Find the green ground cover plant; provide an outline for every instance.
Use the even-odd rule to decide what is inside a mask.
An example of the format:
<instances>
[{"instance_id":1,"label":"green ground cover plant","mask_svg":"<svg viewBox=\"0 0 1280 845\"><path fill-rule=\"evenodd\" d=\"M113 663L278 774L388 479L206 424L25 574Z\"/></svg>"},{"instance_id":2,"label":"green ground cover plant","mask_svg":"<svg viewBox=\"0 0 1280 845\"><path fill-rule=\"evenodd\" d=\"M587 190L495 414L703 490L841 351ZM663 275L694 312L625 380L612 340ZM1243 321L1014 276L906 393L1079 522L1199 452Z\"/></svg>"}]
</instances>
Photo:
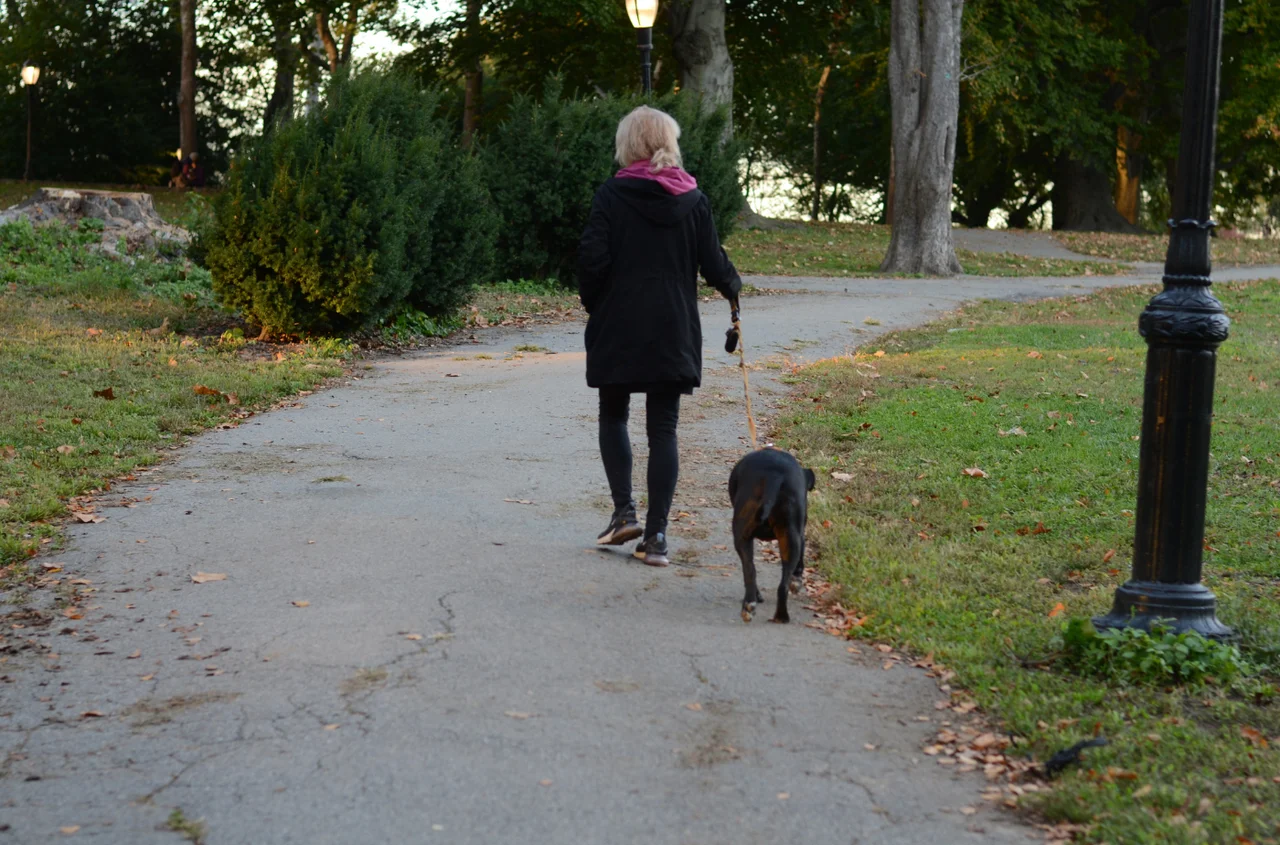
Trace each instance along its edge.
<instances>
[{"instance_id":1,"label":"green ground cover plant","mask_svg":"<svg viewBox=\"0 0 1280 845\"><path fill-rule=\"evenodd\" d=\"M766 275L797 276L884 276L878 269L887 251L890 238L890 227L881 225L833 223L806 223L796 227L773 230L746 230L735 232L725 245L739 272ZM1128 267L1113 263L1036 258L1008 253L982 253L958 250L957 255L966 273L993 276L1039 276L1112 275L1126 272Z\"/></svg>"},{"instance_id":2,"label":"green ground cover plant","mask_svg":"<svg viewBox=\"0 0 1280 845\"><path fill-rule=\"evenodd\" d=\"M344 344L321 343L254 357L225 314L213 308L207 272L188 264L136 256L132 264L101 255L88 247L98 239L96 232L17 224L0 225L0 590L30 577L26 560L42 548L56 548L70 499L160 459L161 450L196 432L247 411L256 410L341 372L339 360Z\"/></svg>"},{"instance_id":3,"label":"green ground cover plant","mask_svg":"<svg viewBox=\"0 0 1280 845\"><path fill-rule=\"evenodd\" d=\"M1164 263L1169 241L1167 232L1139 235L1093 232L1054 232L1055 237L1066 247L1082 254L1110 258L1124 261ZM1268 265L1280 265L1280 238L1261 239L1216 237L1212 242L1212 255L1214 263L1219 266Z\"/></svg>"},{"instance_id":4,"label":"green ground cover plant","mask_svg":"<svg viewBox=\"0 0 1280 845\"><path fill-rule=\"evenodd\" d=\"M949 667L961 687L1018 741L1010 753L1042 759L1097 732L1111 740L1057 780L1051 793L1021 798L1023 807L1050 820L1086 824L1083 841L1118 843L1276 842L1280 815L1280 715L1274 684L1280 668L1280 433L1274 419L1280 382L1280 281L1217 286L1233 322L1231 338L1220 348L1205 549L1205 580L1220 598L1220 615L1242 635L1238 646L1224 647L1158 629L1150 636L1095 634L1086 620L1109 609L1114 588L1130 573L1145 345L1136 331L1137 316L1155 288L1119 288L1084 297L1024 304L978 303L921 330L889 335L854 357L817 364L796 374L803 401L782 426L780 439L821 474L811 513L810 536L820 551L820 567L866 620L849 635L900 644Z\"/></svg>"}]
</instances>

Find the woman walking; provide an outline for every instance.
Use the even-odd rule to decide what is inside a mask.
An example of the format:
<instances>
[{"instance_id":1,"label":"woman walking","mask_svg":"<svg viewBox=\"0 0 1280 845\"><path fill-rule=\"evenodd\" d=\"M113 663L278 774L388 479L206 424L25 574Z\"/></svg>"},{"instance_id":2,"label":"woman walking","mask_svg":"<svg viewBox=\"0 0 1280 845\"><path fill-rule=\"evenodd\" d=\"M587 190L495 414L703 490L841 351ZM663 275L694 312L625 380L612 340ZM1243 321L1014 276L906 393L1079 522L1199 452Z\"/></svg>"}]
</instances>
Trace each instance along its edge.
<instances>
[{"instance_id":1,"label":"woman walking","mask_svg":"<svg viewBox=\"0 0 1280 845\"><path fill-rule=\"evenodd\" d=\"M664 112L642 105L623 118L616 133L616 158L623 168L597 190L578 254L579 294L589 317L585 335L588 385L599 390L599 445L615 509L608 527L596 540L600 545L620 545L644 535L634 554L652 567L668 565L667 522L677 479L679 463L676 434L681 396L700 386L702 341L697 295L698 273L736 306L742 280L721 247L708 200L681 166L678 123ZM627 428L630 395L646 394L646 424L649 447L647 519L642 531L632 496L632 452Z\"/></svg>"}]
</instances>

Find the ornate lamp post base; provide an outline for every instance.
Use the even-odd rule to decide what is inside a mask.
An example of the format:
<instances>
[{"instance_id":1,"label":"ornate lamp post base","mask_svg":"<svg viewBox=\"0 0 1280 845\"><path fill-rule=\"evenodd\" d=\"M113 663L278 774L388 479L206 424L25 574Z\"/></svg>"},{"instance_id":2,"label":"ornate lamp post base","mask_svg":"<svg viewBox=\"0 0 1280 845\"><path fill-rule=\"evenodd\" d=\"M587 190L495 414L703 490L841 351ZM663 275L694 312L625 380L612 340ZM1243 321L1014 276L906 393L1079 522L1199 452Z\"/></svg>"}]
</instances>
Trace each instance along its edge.
<instances>
[{"instance_id":1,"label":"ornate lamp post base","mask_svg":"<svg viewBox=\"0 0 1280 845\"><path fill-rule=\"evenodd\" d=\"M1113 608L1109 614L1094 618L1093 623L1098 630L1114 628L1137 628L1148 631L1154 622L1163 620L1170 628L1179 633L1192 629L1206 638L1218 640L1235 640L1236 633L1217 619L1216 612L1216 600L1214 594L1202 584L1175 584L1152 581L1140 581L1130 580L1116 590Z\"/></svg>"}]
</instances>

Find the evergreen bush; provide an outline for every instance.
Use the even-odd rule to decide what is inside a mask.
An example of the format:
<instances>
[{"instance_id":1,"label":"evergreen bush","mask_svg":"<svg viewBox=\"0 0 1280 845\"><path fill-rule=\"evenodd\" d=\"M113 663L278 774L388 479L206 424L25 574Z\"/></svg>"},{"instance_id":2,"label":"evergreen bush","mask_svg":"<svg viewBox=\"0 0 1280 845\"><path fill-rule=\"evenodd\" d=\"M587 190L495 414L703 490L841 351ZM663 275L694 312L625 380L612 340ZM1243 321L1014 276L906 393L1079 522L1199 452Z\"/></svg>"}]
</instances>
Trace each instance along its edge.
<instances>
[{"instance_id":1,"label":"evergreen bush","mask_svg":"<svg viewBox=\"0 0 1280 845\"><path fill-rule=\"evenodd\" d=\"M740 146L735 142L722 143L729 122L725 109L703 114L694 99L676 94L645 100L633 97L604 97L586 100L565 98L559 81L550 80L541 101L517 96L506 119L489 137L482 151L486 181L502 222L497 241L498 278L556 278L565 284L574 281L577 246L587 220L595 190L619 169L614 159L614 140L619 120L634 107L646 103L671 114L682 127L680 142L684 163L710 201L720 238L727 238L743 205L738 166Z\"/></svg>"},{"instance_id":2,"label":"evergreen bush","mask_svg":"<svg viewBox=\"0 0 1280 845\"><path fill-rule=\"evenodd\" d=\"M407 78L374 70L334 79L323 106L252 141L232 165L226 187L215 204L216 220L201 242L219 299L240 310L268 334L347 331L371 326L407 304L433 315L444 313L461 305L473 283L486 277L492 266L496 218L483 181L479 162L459 148L448 125L438 117L438 93L423 91Z\"/></svg>"}]
</instances>

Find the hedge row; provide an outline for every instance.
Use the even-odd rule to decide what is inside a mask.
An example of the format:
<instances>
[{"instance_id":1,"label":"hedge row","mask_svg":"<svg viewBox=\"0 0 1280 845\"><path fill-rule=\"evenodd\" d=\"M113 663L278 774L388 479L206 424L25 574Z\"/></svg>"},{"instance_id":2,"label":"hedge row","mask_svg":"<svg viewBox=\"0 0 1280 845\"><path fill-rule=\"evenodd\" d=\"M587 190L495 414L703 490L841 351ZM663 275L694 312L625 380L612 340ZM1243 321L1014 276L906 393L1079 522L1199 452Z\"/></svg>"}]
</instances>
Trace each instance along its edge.
<instances>
[{"instance_id":1,"label":"hedge row","mask_svg":"<svg viewBox=\"0 0 1280 845\"><path fill-rule=\"evenodd\" d=\"M436 316L457 309L474 285L498 279L555 278L571 284L576 250L595 189L614 172L613 143L618 120L641 101L631 98L567 99L552 82L541 99L517 98L505 123L472 154L461 149L453 124L442 115L440 95L396 74L368 71L334 80L324 105L306 116L272 129L246 147L233 163L226 188L215 202L215 220L199 246L213 275L215 294L272 335L349 331L373 326L408 306ZM742 205L735 144L722 142L727 122L723 113L702 114L690 100L673 95L652 104L673 114L682 126L681 146L686 166L710 197L721 236L727 236Z\"/></svg>"}]
</instances>

